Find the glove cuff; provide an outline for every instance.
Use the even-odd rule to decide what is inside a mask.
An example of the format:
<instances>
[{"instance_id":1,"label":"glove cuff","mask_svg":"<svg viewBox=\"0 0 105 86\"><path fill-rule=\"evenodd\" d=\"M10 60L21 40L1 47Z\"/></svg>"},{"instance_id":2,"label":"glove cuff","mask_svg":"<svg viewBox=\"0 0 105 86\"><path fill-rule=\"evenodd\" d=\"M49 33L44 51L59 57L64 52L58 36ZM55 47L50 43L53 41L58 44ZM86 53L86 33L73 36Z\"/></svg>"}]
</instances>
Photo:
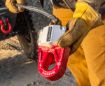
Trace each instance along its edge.
<instances>
[{"instance_id":1,"label":"glove cuff","mask_svg":"<svg viewBox=\"0 0 105 86\"><path fill-rule=\"evenodd\" d=\"M99 13L94 10L88 3L84 2L77 2L76 5L76 9L73 15L73 18L81 18L85 20L88 25L92 27L96 22L100 20L100 16Z\"/></svg>"}]
</instances>

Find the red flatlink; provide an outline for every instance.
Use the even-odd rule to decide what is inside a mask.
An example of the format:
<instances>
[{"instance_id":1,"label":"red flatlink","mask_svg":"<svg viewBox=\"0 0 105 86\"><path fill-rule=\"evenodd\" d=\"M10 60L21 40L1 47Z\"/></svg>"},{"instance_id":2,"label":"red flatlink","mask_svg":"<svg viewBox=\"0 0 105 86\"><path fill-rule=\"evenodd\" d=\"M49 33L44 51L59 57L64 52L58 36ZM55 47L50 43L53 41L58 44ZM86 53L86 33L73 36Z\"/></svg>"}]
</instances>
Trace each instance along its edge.
<instances>
[{"instance_id":1,"label":"red flatlink","mask_svg":"<svg viewBox=\"0 0 105 86\"><path fill-rule=\"evenodd\" d=\"M69 49L67 48L61 48L57 46L53 46L52 44L52 47L48 48L50 47L40 46L39 45L38 58L38 70L41 75L47 79L53 81L60 79L64 74L66 69L68 59L69 55ZM55 64L55 66L51 69L48 68L53 64Z\"/></svg>"}]
</instances>

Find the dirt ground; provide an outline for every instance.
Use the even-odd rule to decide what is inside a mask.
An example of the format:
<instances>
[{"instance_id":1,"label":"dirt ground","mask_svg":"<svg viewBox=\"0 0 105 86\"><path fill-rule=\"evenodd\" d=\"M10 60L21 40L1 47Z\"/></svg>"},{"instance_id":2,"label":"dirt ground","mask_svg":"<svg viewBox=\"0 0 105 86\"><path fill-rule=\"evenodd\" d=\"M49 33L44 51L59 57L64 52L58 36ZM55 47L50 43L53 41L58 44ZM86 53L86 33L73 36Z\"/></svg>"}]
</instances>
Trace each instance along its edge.
<instances>
[{"instance_id":1,"label":"dirt ground","mask_svg":"<svg viewBox=\"0 0 105 86\"><path fill-rule=\"evenodd\" d=\"M60 80L52 82L45 79L41 76L40 75L37 70L37 63L28 59L23 53L23 52L16 37L12 38L11 38L0 42L0 86L75 86L75 81L73 77L68 70L66 72L64 76Z\"/></svg>"}]
</instances>

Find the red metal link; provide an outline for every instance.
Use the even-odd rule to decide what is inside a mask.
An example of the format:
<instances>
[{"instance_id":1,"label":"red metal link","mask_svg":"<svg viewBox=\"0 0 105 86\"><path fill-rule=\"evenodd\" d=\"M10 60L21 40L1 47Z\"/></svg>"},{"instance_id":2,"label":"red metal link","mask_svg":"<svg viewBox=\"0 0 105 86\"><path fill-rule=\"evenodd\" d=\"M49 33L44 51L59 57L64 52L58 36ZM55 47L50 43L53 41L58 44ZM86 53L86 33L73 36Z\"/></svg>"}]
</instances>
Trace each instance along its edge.
<instances>
[{"instance_id":1,"label":"red metal link","mask_svg":"<svg viewBox=\"0 0 105 86\"><path fill-rule=\"evenodd\" d=\"M6 29L5 30L3 22L4 21L0 20L0 28L2 33L4 34L8 34L12 31L12 27L10 23L9 22L8 18L6 18L6 21L8 25L8 28Z\"/></svg>"},{"instance_id":2,"label":"red metal link","mask_svg":"<svg viewBox=\"0 0 105 86\"><path fill-rule=\"evenodd\" d=\"M57 46L52 46L51 48L43 46L41 46L39 47L38 56L38 70L41 75L47 79L53 81L60 79L64 74L66 69L68 59L69 55L69 49L67 48L61 48ZM53 64L55 64L53 68L49 69L49 67Z\"/></svg>"}]
</instances>

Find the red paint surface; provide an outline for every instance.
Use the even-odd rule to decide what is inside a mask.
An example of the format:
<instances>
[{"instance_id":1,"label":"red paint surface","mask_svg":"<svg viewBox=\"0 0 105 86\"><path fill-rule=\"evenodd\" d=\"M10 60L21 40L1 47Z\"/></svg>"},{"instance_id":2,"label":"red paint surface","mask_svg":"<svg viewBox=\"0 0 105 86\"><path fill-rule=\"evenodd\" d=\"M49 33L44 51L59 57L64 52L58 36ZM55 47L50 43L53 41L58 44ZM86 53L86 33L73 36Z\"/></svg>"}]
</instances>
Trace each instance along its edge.
<instances>
[{"instance_id":1,"label":"red paint surface","mask_svg":"<svg viewBox=\"0 0 105 86\"><path fill-rule=\"evenodd\" d=\"M69 55L69 51L70 52L68 48L61 48L57 46L53 46L49 48L50 47L40 46L39 45L38 58L38 70L41 75L47 79L53 81L60 79L64 74L66 69L68 59ZM53 63L54 65L54 67L50 69L49 68Z\"/></svg>"}]
</instances>

